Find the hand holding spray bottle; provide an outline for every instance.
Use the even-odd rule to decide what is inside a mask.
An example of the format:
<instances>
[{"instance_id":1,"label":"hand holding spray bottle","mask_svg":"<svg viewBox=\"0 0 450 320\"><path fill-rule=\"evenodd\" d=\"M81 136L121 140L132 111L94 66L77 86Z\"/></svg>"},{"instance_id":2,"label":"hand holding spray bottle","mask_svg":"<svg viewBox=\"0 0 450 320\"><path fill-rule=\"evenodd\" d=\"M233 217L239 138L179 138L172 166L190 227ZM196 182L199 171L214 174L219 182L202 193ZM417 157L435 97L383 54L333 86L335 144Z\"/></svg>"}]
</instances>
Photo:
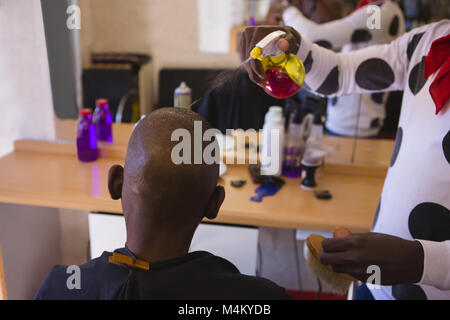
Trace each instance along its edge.
<instances>
[{"instance_id":1,"label":"hand holding spray bottle","mask_svg":"<svg viewBox=\"0 0 450 320\"><path fill-rule=\"evenodd\" d=\"M268 79L264 88L265 92L273 97L282 99L290 97L298 93L304 83L305 71L303 64L295 54L282 52L278 46L278 41L287 33L283 31L279 30L271 33L258 42L250 53L250 57L260 61Z\"/></svg>"}]
</instances>

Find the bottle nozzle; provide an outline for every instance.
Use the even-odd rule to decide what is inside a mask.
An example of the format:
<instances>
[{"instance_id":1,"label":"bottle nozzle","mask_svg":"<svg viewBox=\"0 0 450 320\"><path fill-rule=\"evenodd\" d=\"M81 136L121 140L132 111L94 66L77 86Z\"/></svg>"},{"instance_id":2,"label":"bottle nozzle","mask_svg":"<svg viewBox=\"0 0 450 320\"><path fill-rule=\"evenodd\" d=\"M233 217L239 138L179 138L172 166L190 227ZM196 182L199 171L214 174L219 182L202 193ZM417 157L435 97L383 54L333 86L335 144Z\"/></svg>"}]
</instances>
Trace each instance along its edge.
<instances>
[{"instance_id":1,"label":"bottle nozzle","mask_svg":"<svg viewBox=\"0 0 450 320\"><path fill-rule=\"evenodd\" d=\"M258 59L261 55L262 53L262 49L258 47L256 47L252 49L250 53L250 57L254 59Z\"/></svg>"}]
</instances>

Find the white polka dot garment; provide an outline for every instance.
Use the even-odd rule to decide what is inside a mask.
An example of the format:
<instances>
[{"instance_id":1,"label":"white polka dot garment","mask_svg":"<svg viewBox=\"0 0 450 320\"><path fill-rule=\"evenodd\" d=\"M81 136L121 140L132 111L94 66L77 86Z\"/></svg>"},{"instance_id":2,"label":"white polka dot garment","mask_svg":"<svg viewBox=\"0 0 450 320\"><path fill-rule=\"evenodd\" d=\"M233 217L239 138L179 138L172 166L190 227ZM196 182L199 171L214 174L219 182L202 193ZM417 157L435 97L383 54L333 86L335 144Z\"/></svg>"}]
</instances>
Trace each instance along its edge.
<instances>
[{"instance_id":1,"label":"white polka dot garment","mask_svg":"<svg viewBox=\"0 0 450 320\"><path fill-rule=\"evenodd\" d=\"M369 93L376 91L404 90L403 100L397 137L393 154L374 221L373 231L397 236L406 239L419 239L425 251L424 272L420 284L408 284L389 286L371 290L376 299L450 299L450 118L450 101L436 116L434 103L429 92L429 87L439 70L427 80L424 79L424 62L433 41L450 33L450 19L438 22L415 29L389 44L372 46L368 48L344 54L321 48L303 36L298 54L299 58L303 60L310 54L313 62L305 80L307 85L315 92L333 97L355 93Z\"/></svg>"},{"instance_id":2,"label":"white polka dot garment","mask_svg":"<svg viewBox=\"0 0 450 320\"><path fill-rule=\"evenodd\" d=\"M335 51L342 49L342 52L348 52L367 47L371 45L389 43L405 32L403 13L396 2L389 0L373 3L380 11L380 24L379 29L369 29L367 25L368 18L373 16L367 12L368 6L364 7L342 19L322 24L317 24L309 20L295 7L288 8L283 14L283 20L286 25L293 27L313 42ZM376 136L382 127L386 115L385 106L388 96L387 92L358 95L348 95L328 100L328 104L326 125L327 129L340 135L365 137ZM304 66L308 66L311 61L307 59Z\"/></svg>"}]
</instances>

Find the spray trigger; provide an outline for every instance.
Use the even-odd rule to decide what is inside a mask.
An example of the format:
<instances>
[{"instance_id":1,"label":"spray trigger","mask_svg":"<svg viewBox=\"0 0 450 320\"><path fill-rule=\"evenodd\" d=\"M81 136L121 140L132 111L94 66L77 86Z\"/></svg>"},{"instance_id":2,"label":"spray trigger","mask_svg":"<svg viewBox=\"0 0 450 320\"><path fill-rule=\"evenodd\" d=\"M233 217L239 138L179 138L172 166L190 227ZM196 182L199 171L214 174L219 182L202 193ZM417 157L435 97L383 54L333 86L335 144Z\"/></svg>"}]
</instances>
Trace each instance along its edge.
<instances>
[{"instance_id":1,"label":"spray trigger","mask_svg":"<svg viewBox=\"0 0 450 320\"><path fill-rule=\"evenodd\" d=\"M269 34L257 43L255 47L250 53L250 56L254 59L259 59L270 56L275 57L283 55L283 52L279 49L278 45L278 41L282 36L286 35L286 32L279 30L273 32Z\"/></svg>"}]
</instances>

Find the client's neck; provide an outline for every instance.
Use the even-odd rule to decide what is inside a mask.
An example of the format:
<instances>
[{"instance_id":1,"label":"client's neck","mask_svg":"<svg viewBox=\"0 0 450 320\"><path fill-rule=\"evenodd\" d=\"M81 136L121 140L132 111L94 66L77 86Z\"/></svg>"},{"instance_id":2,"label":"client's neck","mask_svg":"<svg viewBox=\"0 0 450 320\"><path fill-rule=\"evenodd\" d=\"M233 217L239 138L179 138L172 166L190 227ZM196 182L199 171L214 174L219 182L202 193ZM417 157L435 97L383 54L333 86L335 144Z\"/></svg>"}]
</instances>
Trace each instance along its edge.
<instances>
[{"instance_id":1,"label":"client's neck","mask_svg":"<svg viewBox=\"0 0 450 320\"><path fill-rule=\"evenodd\" d=\"M177 232L162 232L149 228L141 231L127 232L127 240L126 244L128 249L138 258L151 263L176 258L187 254L189 249L193 234L187 235Z\"/></svg>"}]
</instances>

